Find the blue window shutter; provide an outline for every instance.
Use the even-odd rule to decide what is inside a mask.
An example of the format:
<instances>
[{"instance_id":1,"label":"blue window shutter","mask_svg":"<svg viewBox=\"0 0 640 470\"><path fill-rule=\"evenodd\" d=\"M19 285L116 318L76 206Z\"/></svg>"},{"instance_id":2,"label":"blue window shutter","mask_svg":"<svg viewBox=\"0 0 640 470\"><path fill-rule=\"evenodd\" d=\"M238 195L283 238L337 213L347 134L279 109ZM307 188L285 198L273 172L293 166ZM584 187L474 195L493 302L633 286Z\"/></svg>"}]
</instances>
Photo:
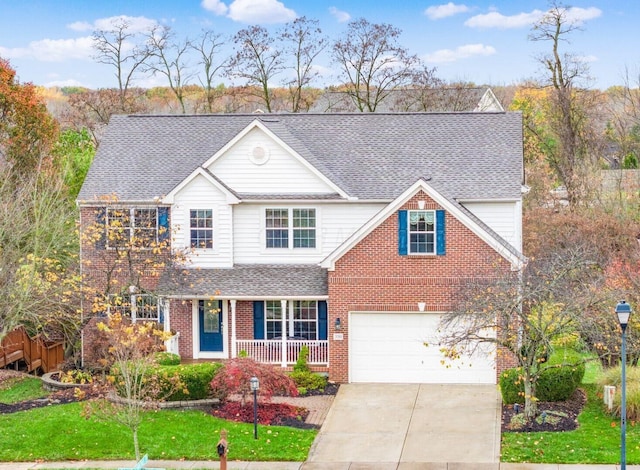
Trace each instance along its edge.
<instances>
[{"instance_id":1,"label":"blue window shutter","mask_svg":"<svg viewBox=\"0 0 640 470\"><path fill-rule=\"evenodd\" d=\"M264 328L264 301L254 301L253 308L254 334L254 339L265 339Z\"/></svg>"},{"instance_id":2,"label":"blue window shutter","mask_svg":"<svg viewBox=\"0 0 640 470\"><path fill-rule=\"evenodd\" d=\"M105 249L106 247L107 228L106 225L106 215L107 207L100 207L95 210L96 216L96 222L100 229L100 237L96 240L95 245L95 249Z\"/></svg>"},{"instance_id":3,"label":"blue window shutter","mask_svg":"<svg viewBox=\"0 0 640 470\"><path fill-rule=\"evenodd\" d=\"M328 324L327 305L327 301L318 301L318 340L326 340L328 335Z\"/></svg>"},{"instance_id":4,"label":"blue window shutter","mask_svg":"<svg viewBox=\"0 0 640 470\"><path fill-rule=\"evenodd\" d=\"M169 207L158 207L158 226L159 230L158 241L165 242L170 239L169 214Z\"/></svg>"},{"instance_id":5,"label":"blue window shutter","mask_svg":"<svg viewBox=\"0 0 640 470\"><path fill-rule=\"evenodd\" d=\"M446 251L445 221L445 210L436 210L436 255L445 255Z\"/></svg>"},{"instance_id":6,"label":"blue window shutter","mask_svg":"<svg viewBox=\"0 0 640 470\"><path fill-rule=\"evenodd\" d=\"M398 213L398 254L405 257L408 253L408 214L406 210L399 210Z\"/></svg>"}]
</instances>

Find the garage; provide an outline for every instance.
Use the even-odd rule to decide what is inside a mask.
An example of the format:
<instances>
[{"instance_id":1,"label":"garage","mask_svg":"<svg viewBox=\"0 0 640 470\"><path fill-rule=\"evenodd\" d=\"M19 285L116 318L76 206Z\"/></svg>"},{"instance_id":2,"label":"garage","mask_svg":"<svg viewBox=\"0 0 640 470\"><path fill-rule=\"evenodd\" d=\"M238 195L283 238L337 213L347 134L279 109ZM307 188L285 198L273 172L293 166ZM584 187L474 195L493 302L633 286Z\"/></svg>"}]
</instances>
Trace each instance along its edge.
<instances>
[{"instance_id":1,"label":"garage","mask_svg":"<svg viewBox=\"0 0 640 470\"><path fill-rule=\"evenodd\" d=\"M429 313L351 312L349 322L349 382L397 383L480 383L489 384L496 383L495 355L490 352L494 350L486 344L483 353L468 357L464 357L448 365L442 364L443 357L437 342L440 314Z\"/></svg>"}]
</instances>

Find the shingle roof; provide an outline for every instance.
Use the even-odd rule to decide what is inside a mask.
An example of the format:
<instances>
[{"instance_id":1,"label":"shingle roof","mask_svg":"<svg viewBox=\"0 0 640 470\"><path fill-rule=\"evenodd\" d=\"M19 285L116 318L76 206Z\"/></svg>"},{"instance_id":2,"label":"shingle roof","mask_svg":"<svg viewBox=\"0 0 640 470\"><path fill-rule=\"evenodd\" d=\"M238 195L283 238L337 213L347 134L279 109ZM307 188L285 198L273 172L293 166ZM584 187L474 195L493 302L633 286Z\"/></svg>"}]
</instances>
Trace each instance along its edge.
<instances>
[{"instance_id":1,"label":"shingle roof","mask_svg":"<svg viewBox=\"0 0 640 470\"><path fill-rule=\"evenodd\" d=\"M262 298L266 296L285 297L320 297L328 295L327 270L315 265L260 265L236 265L232 268L176 270L166 272L157 290L164 295L198 296L202 297L214 295L219 298L229 297Z\"/></svg>"},{"instance_id":2,"label":"shingle roof","mask_svg":"<svg viewBox=\"0 0 640 470\"><path fill-rule=\"evenodd\" d=\"M449 197L460 199L520 198L522 175L522 122L520 113L405 113L401 114L360 113L356 114L241 114L152 116L148 115L113 116L104 136L79 196L80 201L91 201L101 197L114 195L122 201L151 201L168 193L252 122L257 119L351 197L362 199L391 200L421 177L429 178L431 184Z\"/></svg>"}]
</instances>

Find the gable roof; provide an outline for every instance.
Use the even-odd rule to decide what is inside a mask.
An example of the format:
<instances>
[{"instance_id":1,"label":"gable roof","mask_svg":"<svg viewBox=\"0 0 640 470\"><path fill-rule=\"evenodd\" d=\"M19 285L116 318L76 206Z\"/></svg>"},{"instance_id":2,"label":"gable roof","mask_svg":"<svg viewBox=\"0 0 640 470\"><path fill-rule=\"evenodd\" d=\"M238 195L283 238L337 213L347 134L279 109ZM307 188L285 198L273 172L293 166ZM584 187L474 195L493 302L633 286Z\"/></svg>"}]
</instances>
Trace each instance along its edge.
<instances>
[{"instance_id":1,"label":"gable roof","mask_svg":"<svg viewBox=\"0 0 640 470\"><path fill-rule=\"evenodd\" d=\"M260 114L176 115L131 115L113 116L101 142L78 198L80 202L90 202L108 195L115 195L120 201L151 202L168 194L231 141L256 119L351 199L392 201L420 177L426 178L446 197L465 199L520 199L522 176L522 124L521 113L503 113L409 113L393 114L371 113L343 114Z\"/></svg>"},{"instance_id":2,"label":"gable roof","mask_svg":"<svg viewBox=\"0 0 640 470\"><path fill-rule=\"evenodd\" d=\"M463 224L504 258L511 263L513 269L518 269L526 262L526 258L510 244L456 201L447 198L441 194L424 179L420 178L398 197L362 226L323 260L320 265L325 268L333 271L336 262L369 234L417 193L421 190Z\"/></svg>"}]
</instances>

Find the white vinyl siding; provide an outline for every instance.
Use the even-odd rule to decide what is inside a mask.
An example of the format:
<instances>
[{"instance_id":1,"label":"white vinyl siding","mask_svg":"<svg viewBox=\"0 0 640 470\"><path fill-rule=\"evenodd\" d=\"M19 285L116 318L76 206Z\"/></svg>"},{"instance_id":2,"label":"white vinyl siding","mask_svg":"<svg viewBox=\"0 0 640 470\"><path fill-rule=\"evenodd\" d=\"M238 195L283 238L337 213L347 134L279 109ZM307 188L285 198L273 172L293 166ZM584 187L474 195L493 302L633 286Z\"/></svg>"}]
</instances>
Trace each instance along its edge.
<instances>
[{"instance_id":1,"label":"white vinyl siding","mask_svg":"<svg viewBox=\"0 0 640 470\"><path fill-rule=\"evenodd\" d=\"M518 250L521 251L522 246L521 231L521 223L520 212L521 208L517 202L465 202L463 205L471 212L486 224L499 235Z\"/></svg>"},{"instance_id":2,"label":"white vinyl siding","mask_svg":"<svg viewBox=\"0 0 640 470\"><path fill-rule=\"evenodd\" d=\"M266 208L275 208L275 204L247 204L243 203L234 207L234 262L238 264L259 263L318 263L342 243L353 233L383 208L383 204L335 203L317 203L313 205L316 211L316 249L297 249L287 250L285 254L280 250L266 249L264 216ZM286 204L290 208L310 208L309 204Z\"/></svg>"},{"instance_id":3,"label":"white vinyl siding","mask_svg":"<svg viewBox=\"0 0 640 470\"><path fill-rule=\"evenodd\" d=\"M335 193L336 190L323 181L321 177L308 167L298 158L285 150L259 129L254 129L212 164L208 169L229 187L238 193L257 194L320 194ZM251 160L256 148L264 149L267 156L266 162L262 164L256 164Z\"/></svg>"},{"instance_id":4,"label":"white vinyl siding","mask_svg":"<svg viewBox=\"0 0 640 470\"><path fill-rule=\"evenodd\" d=\"M233 214L232 207L226 203L226 196L202 176L198 176L190 182L180 191L175 196L171 212L172 233L175 249L191 248L191 234L190 219L191 211L200 209L211 210L213 225L212 231L213 249L196 249L194 254L190 256L190 260L194 265L205 268L228 267L232 266L232 252L233 248L232 235L232 224Z\"/></svg>"}]
</instances>

